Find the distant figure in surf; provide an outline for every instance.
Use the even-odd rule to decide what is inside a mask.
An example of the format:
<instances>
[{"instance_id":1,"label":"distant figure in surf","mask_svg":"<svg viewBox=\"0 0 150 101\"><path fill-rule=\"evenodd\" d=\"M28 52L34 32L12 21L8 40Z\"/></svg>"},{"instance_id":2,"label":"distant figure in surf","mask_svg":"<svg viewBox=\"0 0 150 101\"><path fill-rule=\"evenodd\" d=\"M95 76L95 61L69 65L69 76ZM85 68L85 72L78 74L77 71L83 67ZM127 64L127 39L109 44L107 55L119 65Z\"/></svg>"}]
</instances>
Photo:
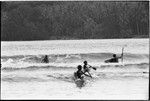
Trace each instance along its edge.
<instances>
[{"instance_id":1,"label":"distant figure in surf","mask_svg":"<svg viewBox=\"0 0 150 101\"><path fill-rule=\"evenodd\" d=\"M74 73L75 78L78 79L83 79L84 76L82 75L88 76L90 75L85 74L82 70L82 66L80 65L78 65L77 70L78 68L77 72Z\"/></svg>"},{"instance_id":2,"label":"distant figure in surf","mask_svg":"<svg viewBox=\"0 0 150 101\"><path fill-rule=\"evenodd\" d=\"M48 56L46 54L44 58L42 61L44 63L49 63Z\"/></svg>"},{"instance_id":3,"label":"distant figure in surf","mask_svg":"<svg viewBox=\"0 0 150 101\"><path fill-rule=\"evenodd\" d=\"M123 54L122 53L120 57L115 56L117 55L115 54L113 54L113 58L106 60L105 59L105 63L118 63L119 62L118 59L122 58Z\"/></svg>"}]
</instances>

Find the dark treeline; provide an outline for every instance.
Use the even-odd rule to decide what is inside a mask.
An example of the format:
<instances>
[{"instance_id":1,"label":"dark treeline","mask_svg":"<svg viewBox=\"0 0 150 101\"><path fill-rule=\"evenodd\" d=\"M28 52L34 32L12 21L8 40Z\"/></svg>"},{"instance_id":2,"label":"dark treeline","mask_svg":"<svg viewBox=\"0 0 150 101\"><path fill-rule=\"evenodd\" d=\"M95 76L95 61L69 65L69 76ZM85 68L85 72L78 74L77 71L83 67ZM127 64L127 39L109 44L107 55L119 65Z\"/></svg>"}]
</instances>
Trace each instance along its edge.
<instances>
[{"instance_id":1,"label":"dark treeline","mask_svg":"<svg viewBox=\"0 0 150 101\"><path fill-rule=\"evenodd\" d=\"M141 2L143 1L111 1L56 1L8 1L4 2L1 2L1 41L24 40L42 40L65 39L92 39L113 38L126 38L145 37L149 37L149 2L147 1Z\"/></svg>"}]
</instances>

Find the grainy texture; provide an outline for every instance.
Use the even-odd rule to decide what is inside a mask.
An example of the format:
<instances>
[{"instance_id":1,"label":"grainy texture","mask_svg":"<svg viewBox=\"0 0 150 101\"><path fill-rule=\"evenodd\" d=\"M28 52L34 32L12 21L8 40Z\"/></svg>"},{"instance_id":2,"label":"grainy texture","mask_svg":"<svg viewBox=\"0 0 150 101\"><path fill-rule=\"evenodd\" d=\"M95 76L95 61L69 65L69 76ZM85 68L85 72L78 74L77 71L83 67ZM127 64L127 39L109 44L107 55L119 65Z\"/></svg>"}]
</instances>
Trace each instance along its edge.
<instances>
[{"instance_id":1,"label":"grainy texture","mask_svg":"<svg viewBox=\"0 0 150 101\"><path fill-rule=\"evenodd\" d=\"M17 1L7 2L1 2L1 40L5 41L9 41L18 40L18 41L25 40L43 40L66 39L93 39L114 38L126 38L145 37L149 38L149 2L147 1L90 1L37 1L39 2L31 1Z\"/></svg>"}]
</instances>

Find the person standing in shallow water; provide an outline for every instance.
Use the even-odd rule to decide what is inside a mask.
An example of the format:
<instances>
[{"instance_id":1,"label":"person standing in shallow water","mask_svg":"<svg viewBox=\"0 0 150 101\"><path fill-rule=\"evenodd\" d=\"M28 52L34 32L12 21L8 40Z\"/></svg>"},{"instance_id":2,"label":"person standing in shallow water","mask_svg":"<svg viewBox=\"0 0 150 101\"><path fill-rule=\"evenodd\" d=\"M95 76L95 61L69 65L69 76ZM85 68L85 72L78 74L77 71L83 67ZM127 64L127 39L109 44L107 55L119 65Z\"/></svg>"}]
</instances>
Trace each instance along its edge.
<instances>
[{"instance_id":1,"label":"person standing in shallow water","mask_svg":"<svg viewBox=\"0 0 150 101\"><path fill-rule=\"evenodd\" d=\"M45 55L44 59L41 61L44 63L49 63L49 60L47 55Z\"/></svg>"},{"instance_id":2,"label":"person standing in shallow water","mask_svg":"<svg viewBox=\"0 0 150 101\"><path fill-rule=\"evenodd\" d=\"M113 54L113 58L106 60L105 59L105 63L118 63L120 61L118 61L121 57L122 59L123 54L122 53L120 57L115 56L117 55L115 54Z\"/></svg>"}]
</instances>

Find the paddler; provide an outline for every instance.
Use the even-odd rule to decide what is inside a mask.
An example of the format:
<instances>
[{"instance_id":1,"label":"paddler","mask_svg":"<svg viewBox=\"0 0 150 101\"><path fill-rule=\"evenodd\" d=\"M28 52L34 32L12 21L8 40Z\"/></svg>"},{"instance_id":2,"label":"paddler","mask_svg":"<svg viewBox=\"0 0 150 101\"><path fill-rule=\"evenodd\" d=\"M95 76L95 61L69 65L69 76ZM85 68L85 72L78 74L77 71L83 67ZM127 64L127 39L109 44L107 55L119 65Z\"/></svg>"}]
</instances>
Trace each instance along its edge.
<instances>
[{"instance_id":1,"label":"paddler","mask_svg":"<svg viewBox=\"0 0 150 101\"><path fill-rule=\"evenodd\" d=\"M118 63L119 61L118 60L123 57L123 55L122 53L120 57L115 56L117 55L115 54L113 54L113 58L106 60L105 59L105 63Z\"/></svg>"},{"instance_id":2,"label":"paddler","mask_svg":"<svg viewBox=\"0 0 150 101\"><path fill-rule=\"evenodd\" d=\"M95 70L97 69L93 67L88 64L87 61L82 62L84 63L83 67L84 73L88 73L90 76L91 77L92 77L90 73L89 74L90 68L91 68Z\"/></svg>"}]
</instances>

